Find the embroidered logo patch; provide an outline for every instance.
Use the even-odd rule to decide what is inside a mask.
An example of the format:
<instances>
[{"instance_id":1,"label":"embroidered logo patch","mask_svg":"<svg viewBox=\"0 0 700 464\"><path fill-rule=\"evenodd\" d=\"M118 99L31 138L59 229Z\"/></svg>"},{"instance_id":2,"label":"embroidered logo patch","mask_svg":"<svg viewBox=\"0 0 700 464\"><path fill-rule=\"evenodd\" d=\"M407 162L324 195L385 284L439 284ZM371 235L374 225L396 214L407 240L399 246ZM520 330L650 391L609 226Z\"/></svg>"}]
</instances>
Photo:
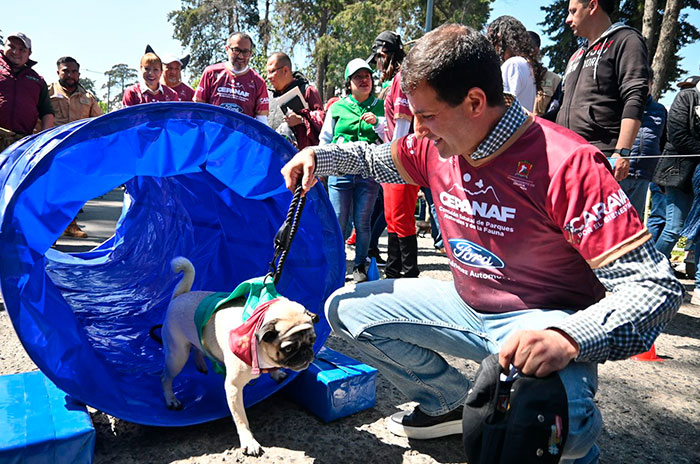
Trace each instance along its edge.
<instances>
[{"instance_id":1,"label":"embroidered logo patch","mask_svg":"<svg viewBox=\"0 0 700 464\"><path fill-rule=\"evenodd\" d=\"M473 267L480 268L501 269L505 267L504 261L489 250L477 244L464 239L451 239L449 242L453 258L463 264Z\"/></svg>"}]
</instances>

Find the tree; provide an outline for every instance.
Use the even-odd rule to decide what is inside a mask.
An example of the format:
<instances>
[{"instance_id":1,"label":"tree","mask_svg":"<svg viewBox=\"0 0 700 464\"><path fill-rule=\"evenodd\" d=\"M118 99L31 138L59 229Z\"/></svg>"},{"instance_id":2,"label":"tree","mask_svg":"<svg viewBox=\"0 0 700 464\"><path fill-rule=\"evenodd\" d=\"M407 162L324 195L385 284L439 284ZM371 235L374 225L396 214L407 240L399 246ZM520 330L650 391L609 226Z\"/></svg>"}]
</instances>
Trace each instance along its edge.
<instances>
[{"instance_id":1,"label":"tree","mask_svg":"<svg viewBox=\"0 0 700 464\"><path fill-rule=\"evenodd\" d=\"M86 90L90 92L94 95L96 96L97 93L95 89L95 81L89 78L83 77L82 76L79 80L79 84Z\"/></svg>"},{"instance_id":2,"label":"tree","mask_svg":"<svg viewBox=\"0 0 700 464\"><path fill-rule=\"evenodd\" d=\"M678 28L678 18L682 4L682 0L667 0L658 41L658 45L653 56L652 68L655 76L658 76L653 85L652 94L653 98L657 99L660 97L663 88L662 83L669 73L672 60L667 58L675 54L674 46L676 43L676 36Z\"/></svg>"},{"instance_id":3,"label":"tree","mask_svg":"<svg viewBox=\"0 0 700 464\"><path fill-rule=\"evenodd\" d=\"M106 101L108 110L110 111L115 108L118 108L121 102L126 87L135 83L138 75L137 71L125 64L117 64L104 73L107 78L107 82L101 87L106 90ZM118 93L112 98L111 97L113 88L118 89Z\"/></svg>"},{"instance_id":4,"label":"tree","mask_svg":"<svg viewBox=\"0 0 700 464\"><path fill-rule=\"evenodd\" d=\"M168 20L174 24L173 38L179 40L183 47L191 49L191 60L188 67L193 75L200 75L206 66L227 59L224 48L227 37L234 32L247 32L255 36L255 30L260 24L257 0L181 0L181 9L168 13Z\"/></svg>"},{"instance_id":5,"label":"tree","mask_svg":"<svg viewBox=\"0 0 700 464\"><path fill-rule=\"evenodd\" d=\"M675 82L687 72L680 67L680 58L678 53L683 47L700 39L700 31L692 24L687 21L687 15L679 15L681 6L694 9L700 9L700 0L624 0L617 11L610 16L613 22L620 21L640 30L646 39L652 68L655 72L655 80L652 95L657 98ZM579 41L565 23L568 7L568 0L554 0L547 6L540 7L545 13L545 19L540 24L554 44L542 48L543 54L549 57L551 67L555 72L563 73L569 58L580 45ZM664 16L667 25L666 32L662 38ZM672 31L675 26L677 32Z\"/></svg>"},{"instance_id":6,"label":"tree","mask_svg":"<svg viewBox=\"0 0 700 464\"><path fill-rule=\"evenodd\" d=\"M334 89L342 85L344 67L351 58L369 56L373 39L383 30L395 30L401 34L404 42L421 37L426 5L424 0L377 0L373 2L365 2L334 0L278 0L275 7L275 23L280 25L272 31L283 50L293 50L295 44L304 43L308 56L313 61L308 71L316 75L316 86L324 99L332 96ZM481 30L490 14L490 3L494 0L435 0L434 25L446 22L460 22Z\"/></svg>"}]
</instances>

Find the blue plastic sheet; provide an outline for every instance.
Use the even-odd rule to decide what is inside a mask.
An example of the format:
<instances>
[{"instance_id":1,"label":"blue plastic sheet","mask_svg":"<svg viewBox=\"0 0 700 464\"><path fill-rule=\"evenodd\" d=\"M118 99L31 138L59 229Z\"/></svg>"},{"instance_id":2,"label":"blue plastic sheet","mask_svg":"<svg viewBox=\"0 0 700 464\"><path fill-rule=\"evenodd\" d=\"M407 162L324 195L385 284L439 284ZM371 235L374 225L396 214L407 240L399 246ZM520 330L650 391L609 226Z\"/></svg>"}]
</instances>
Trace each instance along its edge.
<instances>
[{"instance_id":1,"label":"blue plastic sheet","mask_svg":"<svg viewBox=\"0 0 700 464\"><path fill-rule=\"evenodd\" d=\"M292 197L279 173L282 166L294 153L294 148L269 128L251 118L210 105L190 103L163 103L134 106L91 120L77 121L20 141L0 154L0 287L12 323L29 356L56 385L80 401L116 417L140 424L170 426L199 423L228 416L221 377L211 371L206 377L195 370L192 359L175 381L174 390L185 406L180 412L165 409L159 378L162 367L162 348L147 334L151 327L162 322L172 291L179 278L170 272L169 261L180 254L190 259L196 267L194 290L231 291L241 281L266 274L274 249L273 238L285 218ZM345 264L342 237L331 205L320 184L309 195L277 290L320 315L316 350L320 349L331 330L323 316L323 302L332 291L344 284ZM88 253L65 254L50 248L85 202L126 183L125 205L113 238ZM245 402L249 407L282 387L265 375L245 390Z\"/></svg>"}]
</instances>

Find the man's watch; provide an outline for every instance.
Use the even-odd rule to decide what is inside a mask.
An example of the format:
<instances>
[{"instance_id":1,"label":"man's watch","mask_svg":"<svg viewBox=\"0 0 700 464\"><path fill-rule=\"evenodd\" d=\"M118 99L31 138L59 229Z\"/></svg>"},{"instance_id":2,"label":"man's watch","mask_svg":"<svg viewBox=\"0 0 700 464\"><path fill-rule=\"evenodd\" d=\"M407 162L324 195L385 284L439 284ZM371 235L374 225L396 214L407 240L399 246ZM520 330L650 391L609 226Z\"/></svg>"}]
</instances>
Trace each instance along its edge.
<instances>
[{"instance_id":1,"label":"man's watch","mask_svg":"<svg viewBox=\"0 0 700 464\"><path fill-rule=\"evenodd\" d=\"M625 158L631 155L631 149L625 148L616 148L613 152L613 154L618 154L623 158Z\"/></svg>"}]
</instances>

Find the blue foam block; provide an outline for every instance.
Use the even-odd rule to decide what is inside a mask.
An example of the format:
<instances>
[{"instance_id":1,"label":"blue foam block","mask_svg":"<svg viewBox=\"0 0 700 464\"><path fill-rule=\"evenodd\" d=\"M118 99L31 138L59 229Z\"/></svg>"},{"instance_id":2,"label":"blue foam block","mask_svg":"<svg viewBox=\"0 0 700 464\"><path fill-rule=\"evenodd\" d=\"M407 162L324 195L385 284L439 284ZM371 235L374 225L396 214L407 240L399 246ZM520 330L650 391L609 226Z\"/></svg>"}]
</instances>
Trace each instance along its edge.
<instances>
[{"instance_id":1,"label":"blue foam block","mask_svg":"<svg viewBox=\"0 0 700 464\"><path fill-rule=\"evenodd\" d=\"M284 390L294 401L308 409L324 421L329 422L372 407L376 404L376 383L377 373L376 369L323 346L316 355L315 359L308 369L300 373Z\"/></svg>"},{"instance_id":2,"label":"blue foam block","mask_svg":"<svg viewBox=\"0 0 700 464\"><path fill-rule=\"evenodd\" d=\"M92 463L94 454L95 434L91 419L84 405L77 402L58 388L40 371L19 374L0 376L0 462L4 464L25 464Z\"/></svg>"}]
</instances>

